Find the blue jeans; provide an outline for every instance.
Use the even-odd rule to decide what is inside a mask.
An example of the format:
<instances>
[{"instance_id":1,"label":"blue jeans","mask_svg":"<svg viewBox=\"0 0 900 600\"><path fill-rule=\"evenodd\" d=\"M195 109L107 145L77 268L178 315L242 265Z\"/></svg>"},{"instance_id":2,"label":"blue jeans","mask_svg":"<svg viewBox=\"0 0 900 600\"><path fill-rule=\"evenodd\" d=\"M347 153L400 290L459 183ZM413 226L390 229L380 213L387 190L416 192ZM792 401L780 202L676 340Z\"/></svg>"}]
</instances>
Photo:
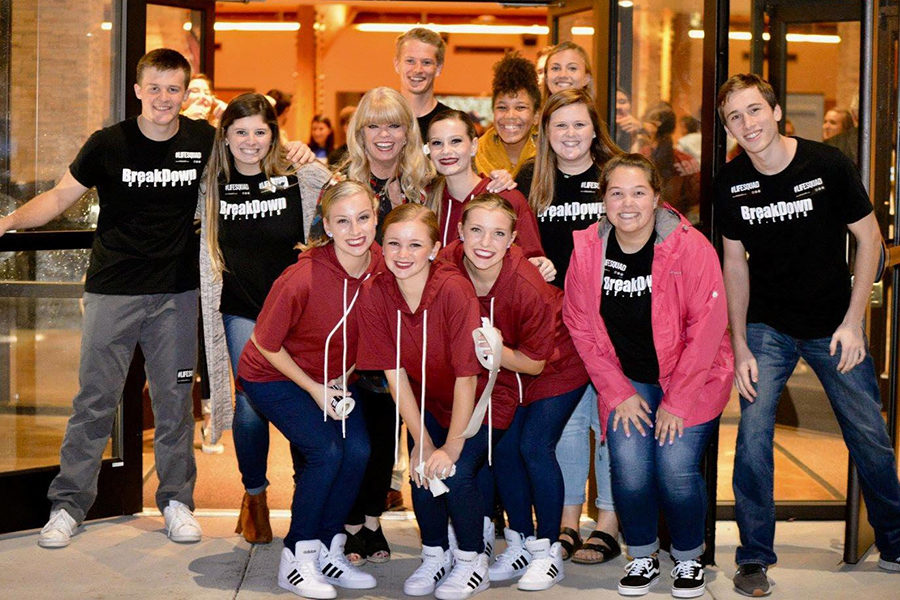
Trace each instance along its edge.
<instances>
[{"instance_id":1,"label":"blue jeans","mask_svg":"<svg viewBox=\"0 0 900 600\"><path fill-rule=\"evenodd\" d=\"M875 531L876 544L884 557L894 558L900 555L900 490L895 459L881 411L881 403L871 355L845 375L836 369L840 356L840 347L834 357L829 355L830 338L796 339L762 323L749 323L747 327L747 343L758 364L759 382L756 386L757 398L752 403L741 397L741 418L737 438L733 482L736 518L739 527L741 544L736 551L736 562L740 564L755 563L769 566L778 560L774 551L775 511L773 492L773 443L776 408L782 390L800 357L808 363L821 381L839 424L851 457L857 468L870 522Z\"/></svg>"},{"instance_id":2,"label":"blue jeans","mask_svg":"<svg viewBox=\"0 0 900 600\"><path fill-rule=\"evenodd\" d=\"M532 518L532 505L537 521L537 537L556 540L560 527L564 494L563 476L556 457L556 446L564 426L583 395L586 385L555 397L540 400L526 406L519 406L510 426L494 450L492 471L505 509L508 515L510 528L526 536L535 535Z\"/></svg>"},{"instance_id":3,"label":"blue jeans","mask_svg":"<svg viewBox=\"0 0 900 600\"><path fill-rule=\"evenodd\" d=\"M564 505L581 505L586 501L585 489L589 472L590 450L589 432L592 428L596 439L594 460L597 495L595 503L598 509L610 511L615 510L610 480L609 454L607 444L600 441L601 435L597 403L597 391L590 383L565 426L557 444L556 454L564 482Z\"/></svg>"},{"instance_id":4,"label":"blue jeans","mask_svg":"<svg viewBox=\"0 0 900 600\"><path fill-rule=\"evenodd\" d=\"M292 382L286 381L264 382L247 382L241 378L240 382L254 407L279 429L302 456L304 464L298 473L295 460L295 485L291 509L291 524L284 541L286 548L293 548L298 541L318 539L328 548L333 536L343 531L346 518L358 493L370 452L369 440L361 410L356 409L346 418L346 438L342 438L342 423L330 418L324 422L322 410L308 393Z\"/></svg>"},{"instance_id":5,"label":"blue jeans","mask_svg":"<svg viewBox=\"0 0 900 600\"><path fill-rule=\"evenodd\" d=\"M483 552L483 506L482 495L477 484L477 475L487 459L487 426L483 425L474 436L466 440L457 463L455 475L444 480L449 489L448 493L434 498L430 490L411 484L412 502L424 546L448 548L448 519L452 520L459 547L463 551ZM424 417L426 429L435 447L439 448L444 445L448 432L426 409ZM415 440L408 434L408 446L411 454L418 451L413 448ZM494 430L494 440L501 432Z\"/></svg>"},{"instance_id":6,"label":"blue jeans","mask_svg":"<svg viewBox=\"0 0 900 600\"><path fill-rule=\"evenodd\" d=\"M703 553L706 511L707 507L705 482L700 471L700 461L719 418L684 429L683 436L661 446L653 436L653 429L644 425L647 436L643 436L632 427L630 438L625 435L624 427L620 424L617 431L613 431L614 411L607 422L607 439L610 451L613 493L629 555L635 557L646 557L659 550L658 529L658 517L661 508L665 516L671 538L671 556L676 560L697 559ZM662 389L657 385L630 381L637 392L650 406L654 422L663 396Z\"/></svg>"},{"instance_id":7,"label":"blue jeans","mask_svg":"<svg viewBox=\"0 0 900 600\"><path fill-rule=\"evenodd\" d=\"M234 416L232 425L236 456L244 487L247 493L254 495L261 493L268 486L267 473L267 459L269 447L269 422L250 403L245 393L236 390ZM228 352L232 367L233 376L237 379L237 368L239 359L244 347L250 339L256 322L245 317L222 314Z\"/></svg>"}]
</instances>

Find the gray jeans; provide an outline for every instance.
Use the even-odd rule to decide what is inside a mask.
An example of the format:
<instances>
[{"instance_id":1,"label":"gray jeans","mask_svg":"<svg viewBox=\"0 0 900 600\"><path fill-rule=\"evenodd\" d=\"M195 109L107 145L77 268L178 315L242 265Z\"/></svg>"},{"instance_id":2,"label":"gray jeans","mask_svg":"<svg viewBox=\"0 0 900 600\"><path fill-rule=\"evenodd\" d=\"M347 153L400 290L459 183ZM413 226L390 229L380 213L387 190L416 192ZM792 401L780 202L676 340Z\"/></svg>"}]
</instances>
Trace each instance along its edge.
<instances>
[{"instance_id":1,"label":"gray jeans","mask_svg":"<svg viewBox=\"0 0 900 600\"><path fill-rule=\"evenodd\" d=\"M81 522L96 498L98 476L103 451L110 437L115 416L136 344L142 347L155 421L154 452L159 485L156 495L157 505L162 511L171 499L178 500L193 509L193 490L196 478L196 468L193 451L192 381L197 358L198 291L192 290L183 293L128 296L85 293L79 381L80 389L73 401L73 412L68 422L60 453L60 472L51 483L48 494L53 510L65 508L76 521Z\"/></svg>"}]
</instances>

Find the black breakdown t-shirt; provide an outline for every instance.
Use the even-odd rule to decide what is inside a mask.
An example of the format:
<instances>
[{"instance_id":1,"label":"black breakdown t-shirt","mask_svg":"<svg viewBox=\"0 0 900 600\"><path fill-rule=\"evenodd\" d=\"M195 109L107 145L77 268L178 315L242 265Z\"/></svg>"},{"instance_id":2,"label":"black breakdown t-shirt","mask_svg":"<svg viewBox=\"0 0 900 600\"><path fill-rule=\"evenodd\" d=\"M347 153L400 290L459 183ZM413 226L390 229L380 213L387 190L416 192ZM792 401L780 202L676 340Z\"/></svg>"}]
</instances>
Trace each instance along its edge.
<instances>
[{"instance_id":1,"label":"black breakdown t-shirt","mask_svg":"<svg viewBox=\"0 0 900 600\"><path fill-rule=\"evenodd\" d=\"M428 113L420 117L416 117L423 143L425 143L427 139L427 129L430 122L437 114L450 109L448 106L438 101L434 109L433 109Z\"/></svg>"},{"instance_id":2,"label":"black breakdown t-shirt","mask_svg":"<svg viewBox=\"0 0 900 600\"><path fill-rule=\"evenodd\" d=\"M593 163L586 171L576 175L568 175L557 169L555 184L555 193L552 203L546 209L536 216L542 245L548 258L552 261L557 271L557 276L551 283L561 289L564 287L566 273L574 246L572 232L584 229L597 221L604 211L604 206L599 195L599 168ZM530 193L534 170L534 160L523 165L516 177L519 191L528 198Z\"/></svg>"},{"instance_id":3,"label":"black breakdown t-shirt","mask_svg":"<svg viewBox=\"0 0 900 600\"><path fill-rule=\"evenodd\" d=\"M855 166L839 150L817 142L797 138L796 155L785 169L768 177L757 171L746 154L742 154L723 167L715 182L715 214L723 235L728 239L741 241L749 256L750 297L747 321L764 323L793 337L811 339L831 336L843 319L849 304L851 286L845 251L847 225L862 219L873 210Z\"/></svg>"},{"instance_id":4,"label":"black breakdown t-shirt","mask_svg":"<svg viewBox=\"0 0 900 600\"><path fill-rule=\"evenodd\" d=\"M136 295L162 293L179 293L199 286L198 240L193 224L198 195L198 184L212 146L214 129L205 122L193 120L182 116L177 133L167 141L152 141L142 134L134 117L96 132L89 138L69 168L75 179L85 187L96 187L99 198L99 214L85 286L87 292L118 295Z\"/></svg>"},{"instance_id":5,"label":"black breakdown t-shirt","mask_svg":"<svg viewBox=\"0 0 900 600\"><path fill-rule=\"evenodd\" d=\"M271 286L284 269L296 262L299 251L295 248L297 243L304 242L303 221L301 197L296 176L274 176L269 179L263 173L246 177L234 171L230 181L219 185L218 238L226 269L223 273L223 286L220 304L220 312L256 320Z\"/></svg>"},{"instance_id":6,"label":"black breakdown t-shirt","mask_svg":"<svg viewBox=\"0 0 900 600\"><path fill-rule=\"evenodd\" d=\"M602 297L600 307L600 312L625 375L631 379L643 383L659 384L659 367L653 339L651 316L652 268L656 234L651 236L641 249L635 253L627 254L620 248L614 229L609 233L603 268Z\"/></svg>"}]
</instances>

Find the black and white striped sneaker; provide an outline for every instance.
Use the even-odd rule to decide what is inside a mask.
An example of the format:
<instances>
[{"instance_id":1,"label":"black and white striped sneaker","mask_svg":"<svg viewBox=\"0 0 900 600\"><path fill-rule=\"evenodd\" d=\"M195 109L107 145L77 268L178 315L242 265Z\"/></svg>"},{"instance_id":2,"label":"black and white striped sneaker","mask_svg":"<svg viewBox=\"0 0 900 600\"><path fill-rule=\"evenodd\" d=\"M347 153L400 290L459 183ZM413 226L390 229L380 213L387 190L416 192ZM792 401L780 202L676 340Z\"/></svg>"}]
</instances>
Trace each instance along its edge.
<instances>
[{"instance_id":1,"label":"black and white striped sneaker","mask_svg":"<svg viewBox=\"0 0 900 600\"><path fill-rule=\"evenodd\" d=\"M454 555L454 565L452 570L445 580L435 590L434 595L439 600L464 600L488 588L490 584L488 561L486 554L469 551L455 550Z\"/></svg>"},{"instance_id":2,"label":"black and white striped sneaker","mask_svg":"<svg viewBox=\"0 0 900 600\"><path fill-rule=\"evenodd\" d=\"M517 586L519 590L528 591L539 591L549 589L564 578L562 548L559 542L550 543L548 538L526 540L525 546L532 556L532 562L520 579Z\"/></svg>"},{"instance_id":3,"label":"black and white striped sneaker","mask_svg":"<svg viewBox=\"0 0 900 600\"><path fill-rule=\"evenodd\" d=\"M421 556L422 562L413 574L405 580L403 589L405 594L411 596L423 596L432 594L437 586L443 581L452 568L452 551L444 550L440 547L423 546Z\"/></svg>"},{"instance_id":4,"label":"black and white striped sneaker","mask_svg":"<svg viewBox=\"0 0 900 600\"><path fill-rule=\"evenodd\" d=\"M496 582L517 578L523 574L531 561L531 554L526 550L524 535L509 528L504 528L504 535L507 545L506 549L499 555L494 563L489 567L490 580Z\"/></svg>"},{"instance_id":5,"label":"black and white striped sneaker","mask_svg":"<svg viewBox=\"0 0 900 600\"><path fill-rule=\"evenodd\" d=\"M278 585L282 588L304 597L327 600L335 598L337 594L333 586L327 582L318 569L318 558L322 543L318 540L297 541L293 553L289 548L285 547L282 552L278 573Z\"/></svg>"},{"instance_id":6,"label":"black and white striped sneaker","mask_svg":"<svg viewBox=\"0 0 900 600\"><path fill-rule=\"evenodd\" d=\"M675 565L671 572L673 583L671 592L673 597L678 598L695 598L703 595L705 591L705 584L704 571L700 562L695 559L683 561L675 561Z\"/></svg>"},{"instance_id":7,"label":"black and white striped sneaker","mask_svg":"<svg viewBox=\"0 0 900 600\"><path fill-rule=\"evenodd\" d=\"M324 546L320 546L318 564L320 571L328 583L340 587L350 589L371 589L377 585L374 576L359 569L351 564L344 553L344 547L346 540L346 534L341 533L334 536L331 543L330 549L326 550Z\"/></svg>"},{"instance_id":8,"label":"black and white striped sneaker","mask_svg":"<svg viewBox=\"0 0 900 600\"><path fill-rule=\"evenodd\" d=\"M648 557L633 558L625 567L626 574L620 581L618 585L618 591L620 595L629 596L638 596L646 594L649 590L657 581L660 575L658 558L655 554Z\"/></svg>"}]
</instances>

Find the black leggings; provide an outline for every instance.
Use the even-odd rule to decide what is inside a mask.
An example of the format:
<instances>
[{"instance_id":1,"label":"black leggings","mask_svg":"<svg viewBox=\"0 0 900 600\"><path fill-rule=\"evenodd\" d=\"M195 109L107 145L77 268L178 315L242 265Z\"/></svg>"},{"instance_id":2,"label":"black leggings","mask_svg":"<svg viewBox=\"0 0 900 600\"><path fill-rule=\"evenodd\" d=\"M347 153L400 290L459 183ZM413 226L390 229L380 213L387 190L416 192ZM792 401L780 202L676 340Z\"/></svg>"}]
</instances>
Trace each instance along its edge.
<instances>
[{"instance_id":1,"label":"black leggings","mask_svg":"<svg viewBox=\"0 0 900 600\"><path fill-rule=\"evenodd\" d=\"M347 519L347 525L363 525L366 516L380 517L384 509L387 492L390 488L394 459L394 449L397 442L394 431L395 423L395 406L390 393L378 393L358 386L355 388L357 399L357 410L361 408L370 439L371 452L366 468L359 494Z\"/></svg>"}]
</instances>

